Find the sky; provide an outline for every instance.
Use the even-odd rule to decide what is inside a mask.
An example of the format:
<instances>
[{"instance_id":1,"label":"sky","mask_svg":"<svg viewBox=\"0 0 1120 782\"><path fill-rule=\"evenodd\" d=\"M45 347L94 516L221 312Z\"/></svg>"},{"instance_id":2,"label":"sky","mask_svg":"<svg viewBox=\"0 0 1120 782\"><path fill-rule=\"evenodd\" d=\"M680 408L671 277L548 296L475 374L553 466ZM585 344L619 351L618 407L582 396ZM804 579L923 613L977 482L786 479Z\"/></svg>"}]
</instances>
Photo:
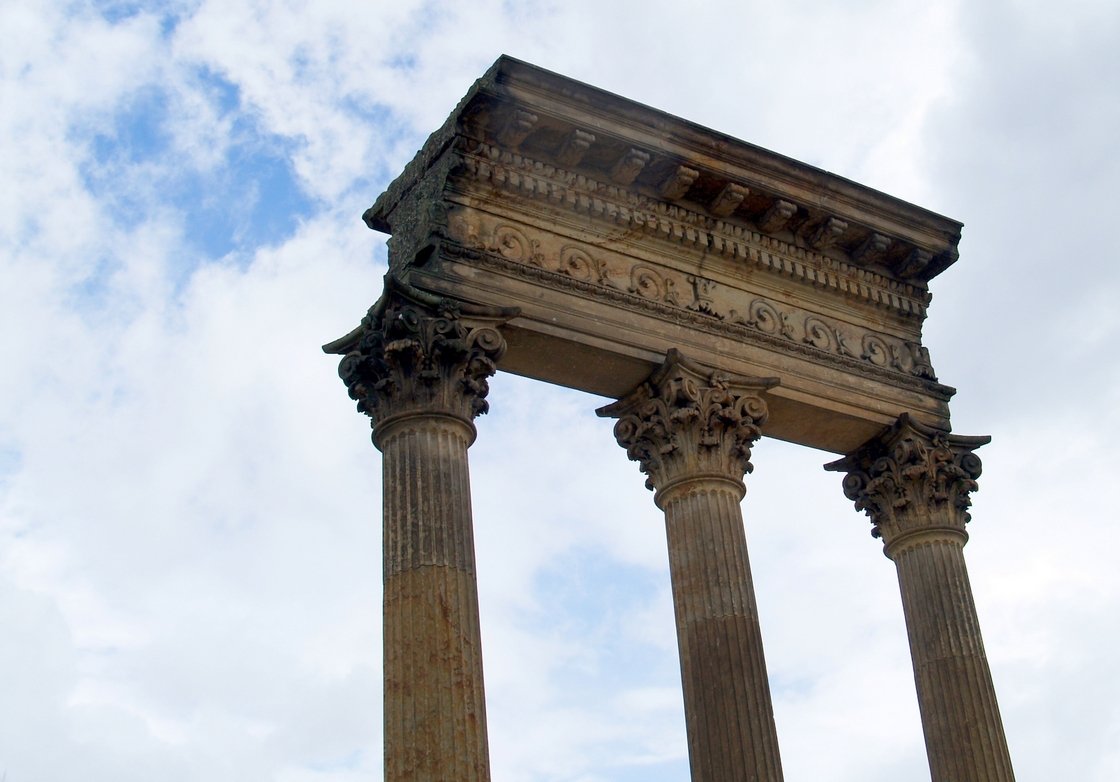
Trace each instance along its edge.
<instances>
[{"instance_id":1,"label":"sky","mask_svg":"<svg viewBox=\"0 0 1120 782\"><path fill-rule=\"evenodd\" d=\"M1120 6L1111 0L1052 2L857 0L850 2L475 1L70 3L5 0L0 9L0 780L347 782L381 780L380 457L321 344L349 332L380 292L386 241L359 218L488 65L503 52L901 197L965 223L959 262L934 280L925 340L941 380L960 389L952 404L954 432L990 436L965 553L1018 780L1120 780L1120 544L1113 475L1120 445L1120 266L1115 235L1120 174ZM659 782L689 778L663 521L640 474L593 411L607 400L499 373L470 454L492 769L496 782ZM929 779L894 568L823 464L833 455L763 438L756 447L743 506L786 780L890 782Z\"/></svg>"}]
</instances>

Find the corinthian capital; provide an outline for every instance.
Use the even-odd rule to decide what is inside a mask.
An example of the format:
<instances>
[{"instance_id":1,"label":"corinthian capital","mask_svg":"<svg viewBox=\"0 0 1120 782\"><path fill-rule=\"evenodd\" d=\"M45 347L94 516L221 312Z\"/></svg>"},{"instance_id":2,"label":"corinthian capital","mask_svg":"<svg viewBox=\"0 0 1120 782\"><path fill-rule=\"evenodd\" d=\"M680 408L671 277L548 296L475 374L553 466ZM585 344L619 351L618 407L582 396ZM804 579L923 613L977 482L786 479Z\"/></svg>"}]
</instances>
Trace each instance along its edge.
<instances>
[{"instance_id":1,"label":"corinthian capital","mask_svg":"<svg viewBox=\"0 0 1120 782\"><path fill-rule=\"evenodd\" d=\"M338 371L359 411L370 416L375 433L389 421L416 414L446 415L469 423L487 410L488 378L493 375L507 344L497 328L517 314L517 310L483 307L429 294L388 276L384 294L352 333L324 347L324 351L343 355Z\"/></svg>"},{"instance_id":2,"label":"corinthian capital","mask_svg":"<svg viewBox=\"0 0 1120 782\"><path fill-rule=\"evenodd\" d=\"M615 438L647 476L646 486L661 496L672 486L696 478L720 478L734 481L742 489L742 476L752 470L750 460L752 444L761 436L761 427L767 417L767 405L761 394L778 383L777 378L749 378L708 370L686 359L675 348L650 378L625 398L597 410L597 415L619 419L614 428Z\"/></svg>"},{"instance_id":3,"label":"corinthian capital","mask_svg":"<svg viewBox=\"0 0 1120 782\"><path fill-rule=\"evenodd\" d=\"M970 494L978 489L977 479L981 473L981 461L973 450L991 441L989 436L971 437L954 435L922 424L904 413L894 424L852 454L826 465L825 469L847 473L843 481L844 494L855 503L856 509L865 511L873 523L873 537L882 538L888 555L904 540L916 540L922 533L945 535L961 541L967 540L965 525L969 520Z\"/></svg>"}]
</instances>

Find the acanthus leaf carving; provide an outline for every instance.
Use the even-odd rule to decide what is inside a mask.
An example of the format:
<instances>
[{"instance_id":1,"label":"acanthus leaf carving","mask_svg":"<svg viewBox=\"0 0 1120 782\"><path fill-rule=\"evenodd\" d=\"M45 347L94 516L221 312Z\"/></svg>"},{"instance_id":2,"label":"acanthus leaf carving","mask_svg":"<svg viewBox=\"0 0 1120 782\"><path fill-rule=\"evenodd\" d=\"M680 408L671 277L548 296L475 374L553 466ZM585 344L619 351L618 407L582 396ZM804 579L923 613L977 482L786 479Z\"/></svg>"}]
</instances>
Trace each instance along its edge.
<instances>
[{"instance_id":1,"label":"acanthus leaf carving","mask_svg":"<svg viewBox=\"0 0 1120 782\"><path fill-rule=\"evenodd\" d=\"M452 243L441 246L441 253L452 258L462 258L469 262L506 273L514 273L541 284L561 287L628 307L657 313L659 317L670 317L694 327L699 327L734 339L755 342L750 334L757 333L765 346L772 339L786 338L747 325L748 318L730 307L724 319L676 306L672 302L639 295L609 276L613 274L624 280L629 271L607 265L608 279L602 284L579 279L558 270L521 262L512 262L496 253ZM945 387L927 385L931 381L936 384L936 378L919 375L915 367L906 373L875 365L860 357L849 336L835 327L836 347L832 353L792 338L792 349L803 355L813 354L815 358L849 369L851 360L866 364L866 371L872 372L881 379L904 388L919 389L924 393L931 393L947 400L952 390Z\"/></svg>"},{"instance_id":2,"label":"acanthus leaf carving","mask_svg":"<svg viewBox=\"0 0 1120 782\"><path fill-rule=\"evenodd\" d=\"M538 115L516 107L511 113L501 131L500 138L503 144L516 149L534 129L538 121Z\"/></svg>"},{"instance_id":3,"label":"acanthus leaf carving","mask_svg":"<svg viewBox=\"0 0 1120 782\"><path fill-rule=\"evenodd\" d=\"M848 228L848 222L835 217L828 217L819 224L813 231L809 240L811 246L818 250L823 250L835 244Z\"/></svg>"},{"instance_id":4,"label":"acanthus leaf carving","mask_svg":"<svg viewBox=\"0 0 1120 782\"><path fill-rule=\"evenodd\" d=\"M761 230L766 233L775 233L783 229L797 212L797 206L791 202L780 199L775 199L774 203L770 206L759 220L758 224Z\"/></svg>"},{"instance_id":5,"label":"acanthus leaf carving","mask_svg":"<svg viewBox=\"0 0 1120 782\"><path fill-rule=\"evenodd\" d=\"M683 166L678 166L660 183L658 194L663 198L670 201L682 198L688 191L699 176L699 171Z\"/></svg>"},{"instance_id":6,"label":"acanthus leaf carving","mask_svg":"<svg viewBox=\"0 0 1120 782\"><path fill-rule=\"evenodd\" d=\"M767 301L760 299L754 299L749 307L747 315L739 320L743 324L770 334L776 334L781 324L781 317L777 309Z\"/></svg>"},{"instance_id":7,"label":"acanthus leaf carving","mask_svg":"<svg viewBox=\"0 0 1120 782\"><path fill-rule=\"evenodd\" d=\"M881 434L848 456L826 465L825 470L844 472L843 491L859 511L865 511L873 524L872 536L883 539L888 557L907 541L919 541L922 533L946 536L962 542L967 539L965 526L969 520L970 494L978 489L977 479L981 473L981 459L972 451L990 441L990 437L968 437L956 435L922 424L908 414L903 414Z\"/></svg>"},{"instance_id":8,"label":"acanthus leaf carving","mask_svg":"<svg viewBox=\"0 0 1120 782\"><path fill-rule=\"evenodd\" d=\"M759 438L768 414L763 392L778 384L777 378L749 378L711 371L689 360L674 348L650 378L625 398L597 410L598 415L617 419L614 431L617 440L647 476L646 487L657 492L654 500L660 504L662 495L669 488L696 478L718 478L731 481L742 487L742 477L753 469L750 460L752 444Z\"/></svg>"},{"instance_id":9,"label":"acanthus leaf carving","mask_svg":"<svg viewBox=\"0 0 1120 782\"><path fill-rule=\"evenodd\" d=\"M840 355L855 358L859 356L852 348L840 329L835 329L834 331L836 339L837 351Z\"/></svg>"},{"instance_id":10,"label":"acanthus leaf carving","mask_svg":"<svg viewBox=\"0 0 1120 782\"><path fill-rule=\"evenodd\" d=\"M732 183L727 183L709 204L708 209L710 213L718 217L726 217L732 214L744 200L750 191L746 187Z\"/></svg>"},{"instance_id":11,"label":"acanthus leaf carving","mask_svg":"<svg viewBox=\"0 0 1120 782\"><path fill-rule=\"evenodd\" d=\"M890 246L892 241L889 237L876 233L871 233L852 253L853 260L862 265L879 262L885 255Z\"/></svg>"},{"instance_id":12,"label":"acanthus leaf carving","mask_svg":"<svg viewBox=\"0 0 1120 782\"><path fill-rule=\"evenodd\" d=\"M595 135L582 129L575 128L566 137L558 153L557 160L561 165L571 167L577 165L582 159L584 155L596 139Z\"/></svg>"},{"instance_id":13,"label":"acanthus leaf carving","mask_svg":"<svg viewBox=\"0 0 1120 782\"><path fill-rule=\"evenodd\" d=\"M451 416L468 422L487 411L488 378L493 375L506 346L498 327L519 312L513 308L481 307L421 291L387 274L385 292L341 348L344 352L338 371L359 411L370 416L376 444L377 428L389 420L406 414L429 413Z\"/></svg>"},{"instance_id":14,"label":"acanthus leaf carving","mask_svg":"<svg viewBox=\"0 0 1120 782\"><path fill-rule=\"evenodd\" d=\"M905 365L903 352L906 348L896 343L889 344L890 362L890 366L899 371L905 371Z\"/></svg>"},{"instance_id":15,"label":"acanthus leaf carving","mask_svg":"<svg viewBox=\"0 0 1120 782\"><path fill-rule=\"evenodd\" d=\"M626 151L616 162L611 171L611 178L617 185L630 185L650 160L650 154L642 150L631 148Z\"/></svg>"},{"instance_id":16,"label":"acanthus leaf carving","mask_svg":"<svg viewBox=\"0 0 1120 782\"><path fill-rule=\"evenodd\" d=\"M904 278L918 275L923 270L928 266L932 259L932 253L921 248L914 248L909 255L904 263L898 270L899 275Z\"/></svg>"}]
</instances>

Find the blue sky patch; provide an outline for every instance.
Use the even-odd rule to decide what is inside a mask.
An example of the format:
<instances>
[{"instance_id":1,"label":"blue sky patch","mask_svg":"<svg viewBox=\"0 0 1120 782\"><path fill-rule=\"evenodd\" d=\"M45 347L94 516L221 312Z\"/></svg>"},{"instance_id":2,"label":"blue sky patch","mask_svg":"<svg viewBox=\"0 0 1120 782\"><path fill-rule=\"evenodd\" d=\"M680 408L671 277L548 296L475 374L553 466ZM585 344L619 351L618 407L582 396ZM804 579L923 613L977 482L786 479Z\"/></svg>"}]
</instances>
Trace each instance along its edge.
<instances>
[{"instance_id":1,"label":"blue sky patch","mask_svg":"<svg viewBox=\"0 0 1120 782\"><path fill-rule=\"evenodd\" d=\"M95 134L91 140L92 153L96 163L101 164L113 162L135 163L151 158L167 147L170 138L167 132L168 110L168 97L165 91L153 85L139 89L112 119L110 128Z\"/></svg>"},{"instance_id":2,"label":"blue sky patch","mask_svg":"<svg viewBox=\"0 0 1120 782\"><path fill-rule=\"evenodd\" d=\"M180 14L171 11L172 5L168 3L152 2L130 2L126 0L121 0L117 2L100 2L95 4L96 11L103 19L111 24L115 24L127 21L141 14L158 14L160 18L160 31L163 38L169 37L174 31L180 20Z\"/></svg>"},{"instance_id":3,"label":"blue sky patch","mask_svg":"<svg viewBox=\"0 0 1120 782\"><path fill-rule=\"evenodd\" d=\"M217 106L221 115L225 115L239 108L241 96L239 86L207 67L200 67L197 72L200 81L206 84L208 91L212 100Z\"/></svg>"},{"instance_id":4,"label":"blue sky patch","mask_svg":"<svg viewBox=\"0 0 1120 782\"><path fill-rule=\"evenodd\" d=\"M197 167L183 149L178 149L168 129L176 120L168 93L155 87L145 87L134 94L106 124L101 126L88 140L89 156L83 170L86 186L97 198L112 205L111 211L120 227L130 230L153 216L154 210L171 210L181 218L191 256L202 262L242 253L247 259L258 246L279 244L291 236L302 220L313 213L315 205L300 185L291 162L298 142L271 134L262 133L256 118L248 113L236 114L225 159L220 165L203 170ZM241 105L238 87L210 70L198 72L205 92L221 116L228 116Z\"/></svg>"},{"instance_id":5,"label":"blue sky patch","mask_svg":"<svg viewBox=\"0 0 1120 782\"><path fill-rule=\"evenodd\" d=\"M12 474L14 474L21 465L22 461L22 453L13 447L7 447L0 444L0 485L6 483Z\"/></svg>"},{"instance_id":6,"label":"blue sky patch","mask_svg":"<svg viewBox=\"0 0 1120 782\"><path fill-rule=\"evenodd\" d=\"M287 151L289 143L273 138L271 144L246 143L232 147L225 167L215 175L193 175L184 179L174 199L184 215L189 243L211 258L219 258L233 252L282 243L293 234L300 221L313 213L315 205L300 186Z\"/></svg>"}]
</instances>

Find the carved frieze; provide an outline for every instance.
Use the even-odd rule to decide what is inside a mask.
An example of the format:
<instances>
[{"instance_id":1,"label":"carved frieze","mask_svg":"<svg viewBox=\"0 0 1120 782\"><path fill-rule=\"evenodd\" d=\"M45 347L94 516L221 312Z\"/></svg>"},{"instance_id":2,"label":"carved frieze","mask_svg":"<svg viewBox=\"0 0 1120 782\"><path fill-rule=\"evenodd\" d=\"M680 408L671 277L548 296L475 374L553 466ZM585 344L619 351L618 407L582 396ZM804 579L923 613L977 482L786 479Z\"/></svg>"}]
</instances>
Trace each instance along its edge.
<instances>
[{"instance_id":1,"label":"carved frieze","mask_svg":"<svg viewBox=\"0 0 1120 782\"><path fill-rule=\"evenodd\" d=\"M936 382L927 350L918 343L887 334L876 332L722 284L698 275L689 275L639 259L558 239L553 235L543 235L544 245L529 228L504 223L491 216L458 210L449 215L449 237L468 247L506 260L586 284L585 292L624 302L628 293L633 299L683 310L695 316L719 322L726 328L739 327L784 341L809 352L850 360L885 371Z\"/></svg>"},{"instance_id":2,"label":"carved frieze","mask_svg":"<svg viewBox=\"0 0 1120 782\"><path fill-rule=\"evenodd\" d=\"M825 466L827 470L844 472L843 489L846 496L854 501L856 509L865 511L872 521L874 537L882 538L888 555L906 540L914 542L932 536L945 536L962 541L966 539L965 526L969 520L970 494L978 488L976 480L981 475L981 460L973 451L990 441L990 437L964 437L928 427L904 414L883 433L854 453Z\"/></svg>"},{"instance_id":3,"label":"carved frieze","mask_svg":"<svg viewBox=\"0 0 1120 782\"><path fill-rule=\"evenodd\" d=\"M767 234L780 231L797 213L797 206L779 199L759 220L759 232L725 218L750 194L746 188L731 184L715 195L706 214L669 201L686 193L699 175L696 170L679 165L659 184L656 198L624 185L647 163L640 150L630 149L619 158L611 172L612 182L604 182L484 142L461 139L459 176L520 196L544 201L552 206L615 224L633 236L672 242L698 252L716 254L752 268L776 274L813 287L829 288L908 318L924 319L930 295L926 289L874 271L863 266L876 260L889 245L888 238L873 234L858 249L849 263L824 253L849 227L845 221L830 217L819 222L807 238L811 247L802 247ZM916 254L906 269L921 269L933 257L927 252L915 250Z\"/></svg>"},{"instance_id":4,"label":"carved frieze","mask_svg":"<svg viewBox=\"0 0 1120 782\"><path fill-rule=\"evenodd\" d=\"M660 495L673 485L693 479L723 478L741 485L742 476L753 469L750 460L752 444L761 436L761 427L767 419L767 405L761 394L779 383L776 378L745 378L708 370L688 360L674 349L649 379L628 396L597 411L597 415L618 419L614 429L615 438L647 476L646 486Z\"/></svg>"}]
</instances>

